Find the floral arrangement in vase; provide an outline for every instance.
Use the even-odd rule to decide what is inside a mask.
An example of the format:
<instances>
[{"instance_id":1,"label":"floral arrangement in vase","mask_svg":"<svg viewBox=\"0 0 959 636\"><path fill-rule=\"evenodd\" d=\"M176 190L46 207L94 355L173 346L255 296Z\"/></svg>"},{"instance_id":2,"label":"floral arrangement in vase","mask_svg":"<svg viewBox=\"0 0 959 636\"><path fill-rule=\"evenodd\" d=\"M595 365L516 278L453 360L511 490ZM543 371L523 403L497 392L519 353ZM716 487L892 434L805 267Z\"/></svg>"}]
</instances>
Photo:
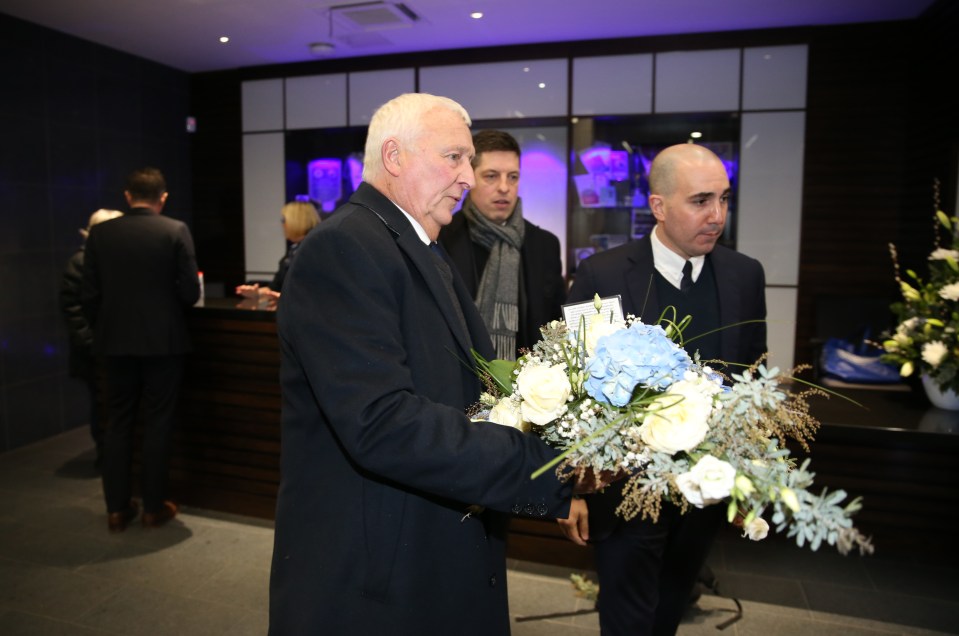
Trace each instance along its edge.
<instances>
[{"instance_id":1,"label":"floral arrangement in vase","mask_svg":"<svg viewBox=\"0 0 959 636\"><path fill-rule=\"evenodd\" d=\"M533 433L562 452L553 462L540 468L532 477L554 468L561 475L628 475L617 513L628 520L637 515L657 520L664 501L672 501L684 511L691 506L725 505L728 521L742 528L745 536L756 541L766 537L771 525L804 546L834 545L844 554L856 547L862 553L872 553L872 543L852 524L852 516L862 507L859 498L842 505L847 493L840 490L814 494L808 459L797 465L785 443L788 437L808 451L807 442L818 428L805 399L810 393L823 393L815 387L794 393L786 389L778 369L767 369L760 361L732 377L732 384L682 348L682 333L690 318L679 321L663 316L657 325L649 325L630 315L620 319L602 312L603 300L597 297L577 329L570 329L563 319L541 327L542 339L516 361L486 360L474 353L486 391L469 415Z\"/></svg>"},{"instance_id":2,"label":"floral arrangement in vase","mask_svg":"<svg viewBox=\"0 0 959 636\"><path fill-rule=\"evenodd\" d=\"M889 247L902 299L890 306L898 322L894 332L885 334L882 361L898 366L902 377L910 377L917 373L941 391L959 393L959 237L959 218L948 216L938 208L938 196L936 200L934 247L927 257L928 273L925 279L911 269L901 273L896 246L890 242Z\"/></svg>"}]
</instances>

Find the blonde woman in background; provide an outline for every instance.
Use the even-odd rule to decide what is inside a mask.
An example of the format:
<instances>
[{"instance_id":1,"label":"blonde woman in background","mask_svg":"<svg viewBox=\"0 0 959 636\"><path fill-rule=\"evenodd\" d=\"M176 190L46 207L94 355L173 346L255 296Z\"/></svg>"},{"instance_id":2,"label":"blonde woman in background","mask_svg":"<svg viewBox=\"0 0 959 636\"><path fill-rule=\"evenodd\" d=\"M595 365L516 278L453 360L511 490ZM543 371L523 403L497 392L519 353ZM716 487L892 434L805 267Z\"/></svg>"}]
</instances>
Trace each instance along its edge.
<instances>
[{"instance_id":1,"label":"blonde woman in background","mask_svg":"<svg viewBox=\"0 0 959 636\"><path fill-rule=\"evenodd\" d=\"M96 468L100 468L102 444L102 432L99 425L100 413L96 397L96 369L93 351L93 331L81 307L80 294L85 249L85 242L91 228L95 225L124 215L120 210L99 209L91 215L87 227L79 230L84 242L67 262L61 281L59 297L60 309L65 321L69 345L69 375L83 381L87 387L90 405L90 432L96 446Z\"/></svg>"},{"instance_id":2,"label":"blonde woman in background","mask_svg":"<svg viewBox=\"0 0 959 636\"><path fill-rule=\"evenodd\" d=\"M273 280L269 286L261 286L257 284L247 284L236 286L235 293L248 299L256 299L261 303L274 304L281 295L283 283L293 258L299 245L309 232L321 222L316 207L309 201L296 200L288 203L281 210L281 220L287 245L287 250L280 262Z\"/></svg>"}]
</instances>

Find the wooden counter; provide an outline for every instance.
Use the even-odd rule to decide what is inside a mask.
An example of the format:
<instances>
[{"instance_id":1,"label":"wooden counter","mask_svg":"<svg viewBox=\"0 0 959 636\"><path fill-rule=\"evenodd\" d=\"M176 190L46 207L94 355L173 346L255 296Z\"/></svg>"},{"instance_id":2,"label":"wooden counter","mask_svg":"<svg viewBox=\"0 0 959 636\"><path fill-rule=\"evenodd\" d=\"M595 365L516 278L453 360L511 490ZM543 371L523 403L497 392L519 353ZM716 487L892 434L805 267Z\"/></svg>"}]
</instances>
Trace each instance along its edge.
<instances>
[{"instance_id":1,"label":"wooden counter","mask_svg":"<svg viewBox=\"0 0 959 636\"><path fill-rule=\"evenodd\" d=\"M205 306L190 309L189 322L194 350L188 358L181 397L181 422L175 432L170 476L172 494L180 502L192 506L265 518L273 518L279 479L280 429L279 353L274 311L238 309L236 300L207 300Z\"/></svg>"},{"instance_id":2,"label":"wooden counter","mask_svg":"<svg viewBox=\"0 0 959 636\"><path fill-rule=\"evenodd\" d=\"M272 519L279 480L280 420L279 356L274 312L242 310L231 300L220 300L192 310L189 317L195 351L188 359L181 404L183 418L176 432L171 467L172 494L182 503L197 507ZM818 488L844 489L851 495L864 497L864 509L855 520L860 529L874 537L877 553L943 559L956 563L956 551L941 549L950 542L959 518L959 414L932 408L920 392L838 389L863 406L837 398L814 400L811 411L823 424L812 446L812 468ZM515 519L511 526L509 557L585 570L592 567L591 548L580 548L565 540L553 520Z\"/></svg>"}]
</instances>

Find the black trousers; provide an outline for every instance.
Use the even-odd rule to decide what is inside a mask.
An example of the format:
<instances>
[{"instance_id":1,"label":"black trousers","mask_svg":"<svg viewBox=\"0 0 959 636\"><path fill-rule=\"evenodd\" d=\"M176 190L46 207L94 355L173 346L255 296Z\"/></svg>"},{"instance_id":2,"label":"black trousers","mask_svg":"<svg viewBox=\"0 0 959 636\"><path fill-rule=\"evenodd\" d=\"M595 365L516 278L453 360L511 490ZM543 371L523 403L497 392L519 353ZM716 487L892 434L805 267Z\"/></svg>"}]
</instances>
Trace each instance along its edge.
<instances>
[{"instance_id":1,"label":"black trousers","mask_svg":"<svg viewBox=\"0 0 959 636\"><path fill-rule=\"evenodd\" d=\"M156 513L162 510L167 488L170 447L183 371L183 356L105 356L104 369L108 387L108 422L105 429L101 475L108 513L124 511L127 507L132 495L132 469L134 430L138 412L142 406L143 436L141 454L141 490L144 511Z\"/></svg>"},{"instance_id":2,"label":"black trousers","mask_svg":"<svg viewBox=\"0 0 959 636\"><path fill-rule=\"evenodd\" d=\"M726 505L715 505L700 509L692 509L683 516L675 506L664 503L658 523L636 518L628 522L620 522L609 535L595 543L595 556L599 586L598 606L602 636L671 636L675 634L687 608L700 571L725 517Z\"/></svg>"}]
</instances>

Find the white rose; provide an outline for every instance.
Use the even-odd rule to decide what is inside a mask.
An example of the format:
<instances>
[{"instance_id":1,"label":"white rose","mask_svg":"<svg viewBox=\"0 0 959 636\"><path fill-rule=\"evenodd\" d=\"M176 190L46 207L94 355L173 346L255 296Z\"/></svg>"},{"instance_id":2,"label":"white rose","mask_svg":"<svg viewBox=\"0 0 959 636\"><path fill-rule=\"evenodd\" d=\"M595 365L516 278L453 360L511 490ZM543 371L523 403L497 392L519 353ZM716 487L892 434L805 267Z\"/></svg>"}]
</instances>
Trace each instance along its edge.
<instances>
[{"instance_id":1,"label":"white rose","mask_svg":"<svg viewBox=\"0 0 959 636\"><path fill-rule=\"evenodd\" d=\"M928 260L945 260L949 259L955 261L959 261L959 251L945 248L938 248L929 255Z\"/></svg>"},{"instance_id":2,"label":"white rose","mask_svg":"<svg viewBox=\"0 0 959 636\"><path fill-rule=\"evenodd\" d=\"M567 409L567 401L571 391L571 386L565 369L561 366L527 365L522 369L517 378L517 390L523 400L521 406L522 418L534 424L545 425L562 415Z\"/></svg>"},{"instance_id":3,"label":"white rose","mask_svg":"<svg viewBox=\"0 0 959 636\"><path fill-rule=\"evenodd\" d=\"M923 345L921 356L923 360L932 367L935 368L945 360L949 352L948 348L940 341L933 341Z\"/></svg>"},{"instance_id":4,"label":"white rose","mask_svg":"<svg viewBox=\"0 0 959 636\"><path fill-rule=\"evenodd\" d=\"M518 429L524 432L529 432L529 424L523 420L518 404L513 400L509 398L503 398L494 405L489 414L489 421Z\"/></svg>"},{"instance_id":5,"label":"white rose","mask_svg":"<svg viewBox=\"0 0 959 636\"><path fill-rule=\"evenodd\" d=\"M706 455L695 464L690 471L677 476L677 485L684 496L690 503L699 508L719 502L731 494L736 475L735 469L728 463L710 455Z\"/></svg>"},{"instance_id":6,"label":"white rose","mask_svg":"<svg viewBox=\"0 0 959 636\"><path fill-rule=\"evenodd\" d=\"M943 298L952 301L959 300L959 283L952 283L944 286L939 290L938 295Z\"/></svg>"},{"instance_id":7,"label":"white rose","mask_svg":"<svg viewBox=\"0 0 959 636\"><path fill-rule=\"evenodd\" d=\"M759 541L763 539L768 535L769 527L768 523L761 517L755 518L744 527L743 537L747 537L753 541Z\"/></svg>"},{"instance_id":8,"label":"white rose","mask_svg":"<svg viewBox=\"0 0 959 636\"><path fill-rule=\"evenodd\" d=\"M704 503L699 486L691 472L686 472L676 476L676 484L686 500L691 504L698 508L704 508Z\"/></svg>"},{"instance_id":9,"label":"white rose","mask_svg":"<svg viewBox=\"0 0 959 636\"><path fill-rule=\"evenodd\" d=\"M736 472L732 465L711 455L706 455L698 461L691 471L699 484L703 499L706 504L715 503L729 496L735 483Z\"/></svg>"},{"instance_id":10,"label":"white rose","mask_svg":"<svg viewBox=\"0 0 959 636\"><path fill-rule=\"evenodd\" d=\"M713 406L712 398L701 391L697 383L681 381L674 384L669 390L652 401L640 429L642 441L654 450L672 455L680 451L689 451L702 442L708 432L708 419Z\"/></svg>"},{"instance_id":11,"label":"white rose","mask_svg":"<svg viewBox=\"0 0 959 636\"><path fill-rule=\"evenodd\" d=\"M621 321L611 321L610 317L597 313L591 315L587 320L585 328L584 341L585 348L588 355L593 355L599 339L616 331L626 328L625 323Z\"/></svg>"}]
</instances>

